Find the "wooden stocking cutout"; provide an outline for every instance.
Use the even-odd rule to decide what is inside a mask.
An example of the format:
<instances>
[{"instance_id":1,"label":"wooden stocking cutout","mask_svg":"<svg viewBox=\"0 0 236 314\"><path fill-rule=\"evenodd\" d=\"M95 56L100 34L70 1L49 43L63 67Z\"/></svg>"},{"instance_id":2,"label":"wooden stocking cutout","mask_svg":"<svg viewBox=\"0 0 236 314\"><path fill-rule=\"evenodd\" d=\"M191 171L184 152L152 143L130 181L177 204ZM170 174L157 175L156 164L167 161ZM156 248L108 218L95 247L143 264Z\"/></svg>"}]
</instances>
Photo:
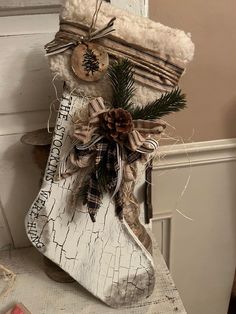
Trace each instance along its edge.
<instances>
[{"instance_id":1,"label":"wooden stocking cutout","mask_svg":"<svg viewBox=\"0 0 236 314\"><path fill-rule=\"evenodd\" d=\"M59 181L55 180L60 157L71 146L71 139L69 134L72 124L72 118L74 114L83 104L83 98L72 96L66 91L64 91L58 114L50 153L41 189L26 217L26 228L28 236L33 245L43 254L55 263L95 296L113 308L135 303L151 295L155 284L155 272L152 257L132 231L125 219L121 221L116 215L114 206L108 197L105 197L96 217L96 222L92 223L86 206L74 206L71 201L75 189L81 177L80 172Z\"/></svg>"}]
</instances>

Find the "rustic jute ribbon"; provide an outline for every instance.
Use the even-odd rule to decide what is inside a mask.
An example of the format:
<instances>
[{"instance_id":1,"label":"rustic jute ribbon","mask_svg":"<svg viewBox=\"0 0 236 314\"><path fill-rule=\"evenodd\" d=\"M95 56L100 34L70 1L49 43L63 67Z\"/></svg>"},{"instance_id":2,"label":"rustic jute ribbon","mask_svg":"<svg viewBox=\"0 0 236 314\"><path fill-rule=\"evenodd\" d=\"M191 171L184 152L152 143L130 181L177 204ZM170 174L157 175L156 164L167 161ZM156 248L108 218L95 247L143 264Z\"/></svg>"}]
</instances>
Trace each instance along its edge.
<instances>
[{"instance_id":1,"label":"rustic jute ribbon","mask_svg":"<svg viewBox=\"0 0 236 314\"><path fill-rule=\"evenodd\" d=\"M157 120L133 120L134 129L128 134L127 141L122 143L132 151L139 151L145 153L152 153L156 148L151 143L156 141L165 128L165 124ZM100 115L110 110L105 106L104 101L102 97L99 97L92 100L88 105L88 121L75 123L74 128L74 137L81 143L85 144L90 142L95 135L99 135L100 121ZM150 135L155 135L155 140L150 139Z\"/></svg>"},{"instance_id":2,"label":"rustic jute ribbon","mask_svg":"<svg viewBox=\"0 0 236 314\"><path fill-rule=\"evenodd\" d=\"M137 179L138 167L138 163L141 155L145 159L147 155L153 153L158 147L158 143L157 141L165 128L164 124L157 120L152 121L142 120L133 120L134 129L127 135L126 141L123 143L115 143L118 147L117 152L117 161L121 160L123 155L123 147L127 147L131 151L138 154L138 158L134 158L134 162L129 163L125 160L122 160L123 165L119 170L117 178L117 183L112 196L111 199L113 199L119 191L119 197L122 197L123 205L123 216L133 232L147 249L151 252L151 239L143 226L139 223L139 206L134 194L134 190ZM63 178L67 177L78 171L86 171L86 169L91 169L95 163L96 154L91 154L91 150L96 151L96 143L102 140L103 136L100 132L100 116L109 110L105 106L103 99L100 97L91 101L88 106L88 120L83 122L81 121L75 122L73 136L74 140L72 148L68 156L62 159L62 163L67 160L67 166L61 164L61 169L66 169L66 172L60 171ZM86 153L78 158L77 152L73 149L74 145L77 150L87 151L90 153ZM90 214L94 215L93 209L89 210ZM82 188L82 182L80 182L78 189Z\"/></svg>"}]
</instances>

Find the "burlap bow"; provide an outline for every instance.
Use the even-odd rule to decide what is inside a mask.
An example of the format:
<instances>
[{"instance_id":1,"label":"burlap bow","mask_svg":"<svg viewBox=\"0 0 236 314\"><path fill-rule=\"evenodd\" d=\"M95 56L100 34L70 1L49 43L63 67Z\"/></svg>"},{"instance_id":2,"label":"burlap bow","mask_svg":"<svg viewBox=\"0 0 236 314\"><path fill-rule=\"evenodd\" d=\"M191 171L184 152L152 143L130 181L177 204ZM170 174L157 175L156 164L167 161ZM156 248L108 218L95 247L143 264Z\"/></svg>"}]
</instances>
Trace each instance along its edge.
<instances>
[{"instance_id":1,"label":"burlap bow","mask_svg":"<svg viewBox=\"0 0 236 314\"><path fill-rule=\"evenodd\" d=\"M154 152L158 147L158 143L157 141L165 128L165 124L157 120L133 120L134 129L128 134L126 140L122 144L133 152L150 153ZM100 116L105 112L108 112L109 110L105 105L102 96L91 101L88 106L88 122L79 122L75 124L74 129L74 138L78 140L84 144L90 144L96 136L100 136L101 134Z\"/></svg>"},{"instance_id":2,"label":"burlap bow","mask_svg":"<svg viewBox=\"0 0 236 314\"><path fill-rule=\"evenodd\" d=\"M130 181L129 166L139 159L144 155L152 153L158 148L158 144L157 140L164 129L165 125L159 121L133 120L133 129L125 135L122 142L111 139L108 134L104 133L104 129L101 125L101 116L110 110L106 107L101 97L91 101L88 106L88 121L84 122L79 121L75 123L73 136L77 143L74 148L73 152L70 153L70 160L75 170L70 169L62 175L67 176L82 168L87 168L91 170L83 183L86 189L84 200L87 205L92 221L95 221L95 217L101 203L103 192L108 192L114 200L117 215L121 214L124 203L121 186L125 182ZM101 183L101 176L105 174L105 181Z\"/></svg>"}]
</instances>

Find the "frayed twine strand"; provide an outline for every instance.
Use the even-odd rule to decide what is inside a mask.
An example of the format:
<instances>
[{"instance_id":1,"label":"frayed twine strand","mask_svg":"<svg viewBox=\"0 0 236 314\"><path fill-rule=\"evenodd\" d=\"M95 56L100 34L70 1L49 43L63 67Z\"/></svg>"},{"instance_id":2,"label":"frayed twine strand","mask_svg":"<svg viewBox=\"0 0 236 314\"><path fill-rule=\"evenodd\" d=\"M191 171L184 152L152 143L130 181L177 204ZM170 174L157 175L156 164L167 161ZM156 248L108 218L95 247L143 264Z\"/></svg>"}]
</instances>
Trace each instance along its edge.
<instances>
[{"instance_id":1,"label":"frayed twine strand","mask_svg":"<svg viewBox=\"0 0 236 314\"><path fill-rule=\"evenodd\" d=\"M179 209L179 206L189 186L191 180L192 172L192 165L191 158L187 150L185 140L181 137L173 137L168 134L164 132L162 136L161 140L167 140L174 141L174 143L170 145L171 149L170 150L174 149L175 145L179 143L184 144L184 149L186 157L188 161L189 167L189 173L183 188L180 194L175 203L175 207L174 209L175 211L186 219L193 222L194 220ZM152 160L156 160L157 165L159 161L164 160L168 153L161 153L158 151L148 160L147 160L146 164L147 164ZM163 120L161 121L163 122L173 130L176 131L176 128L167 122ZM144 170L140 172L137 181L141 178L142 178L145 173L145 168ZM194 136L194 128L192 134L188 139L188 141L191 141L193 136ZM169 170L165 170L160 174L157 176L161 176L165 174ZM144 181L149 184L151 184L153 188L156 185L153 183L151 183L146 180Z\"/></svg>"},{"instance_id":2,"label":"frayed twine strand","mask_svg":"<svg viewBox=\"0 0 236 314\"><path fill-rule=\"evenodd\" d=\"M8 269L2 265L0 263L0 279L3 279L3 281L7 282L6 287L4 287L2 291L0 293L0 298L3 298L9 295L9 294L13 288L16 278L16 274Z\"/></svg>"},{"instance_id":3,"label":"frayed twine strand","mask_svg":"<svg viewBox=\"0 0 236 314\"><path fill-rule=\"evenodd\" d=\"M49 114L47 122L47 130L49 134L52 133L50 125L51 125L51 120L54 112L58 113L59 109L59 106L62 100L62 96L60 99L59 97L59 93L57 87L55 83L56 80L59 75L60 74L56 73L53 78L51 82L52 85L55 93L55 99L50 103L49 110ZM71 97L74 93L76 90L76 95L77 95L84 100L83 101L84 103L85 99L89 99L80 91L75 88L70 91L69 98L71 98ZM74 122L72 117L70 115L70 117L73 123ZM56 104L58 104L58 106L56 109Z\"/></svg>"},{"instance_id":4,"label":"frayed twine strand","mask_svg":"<svg viewBox=\"0 0 236 314\"><path fill-rule=\"evenodd\" d=\"M55 93L55 97L57 98L53 100L50 105L49 109L49 111L50 109L49 114L47 122L47 130L49 134L52 133L53 133L50 129L50 125L53 112L58 112L58 109L56 109L55 104L58 103L59 105L62 99L58 97L58 91L56 86L55 81L58 75L59 74L55 74L51 82L53 86Z\"/></svg>"},{"instance_id":5,"label":"frayed twine strand","mask_svg":"<svg viewBox=\"0 0 236 314\"><path fill-rule=\"evenodd\" d=\"M96 0L96 6L95 11L93 15L92 21L89 29L89 37L90 37L92 32L95 28L97 23L98 15L100 11L102 4L102 0Z\"/></svg>"}]
</instances>

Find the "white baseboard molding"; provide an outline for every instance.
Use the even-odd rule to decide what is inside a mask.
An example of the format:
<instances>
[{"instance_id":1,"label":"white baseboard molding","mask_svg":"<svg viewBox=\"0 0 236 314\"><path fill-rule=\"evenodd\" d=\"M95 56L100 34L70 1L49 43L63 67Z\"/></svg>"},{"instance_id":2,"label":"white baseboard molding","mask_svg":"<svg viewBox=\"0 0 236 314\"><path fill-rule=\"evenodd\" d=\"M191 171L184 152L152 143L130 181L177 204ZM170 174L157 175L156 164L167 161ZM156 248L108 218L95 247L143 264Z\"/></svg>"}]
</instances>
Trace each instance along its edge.
<instances>
[{"instance_id":1,"label":"white baseboard molding","mask_svg":"<svg viewBox=\"0 0 236 314\"><path fill-rule=\"evenodd\" d=\"M180 167L192 166L204 164L209 164L230 161L236 160L236 138L231 139L226 139L210 141L191 143L173 145L165 146L160 147L159 153L157 157L155 158L153 168L154 166L154 170L165 169Z\"/></svg>"},{"instance_id":2,"label":"white baseboard molding","mask_svg":"<svg viewBox=\"0 0 236 314\"><path fill-rule=\"evenodd\" d=\"M236 239L235 234L236 226L235 197L236 175L236 139L224 139L212 141L184 144L161 147L160 152L163 157L160 161L155 160L152 184L153 189L152 198L154 215L151 221L152 229L167 263L169 263L171 272L177 285L188 313L197 314L201 313L216 314L227 313L228 302L230 297L235 270L236 250ZM198 291L198 295L196 299L196 291Z\"/></svg>"}]
</instances>

